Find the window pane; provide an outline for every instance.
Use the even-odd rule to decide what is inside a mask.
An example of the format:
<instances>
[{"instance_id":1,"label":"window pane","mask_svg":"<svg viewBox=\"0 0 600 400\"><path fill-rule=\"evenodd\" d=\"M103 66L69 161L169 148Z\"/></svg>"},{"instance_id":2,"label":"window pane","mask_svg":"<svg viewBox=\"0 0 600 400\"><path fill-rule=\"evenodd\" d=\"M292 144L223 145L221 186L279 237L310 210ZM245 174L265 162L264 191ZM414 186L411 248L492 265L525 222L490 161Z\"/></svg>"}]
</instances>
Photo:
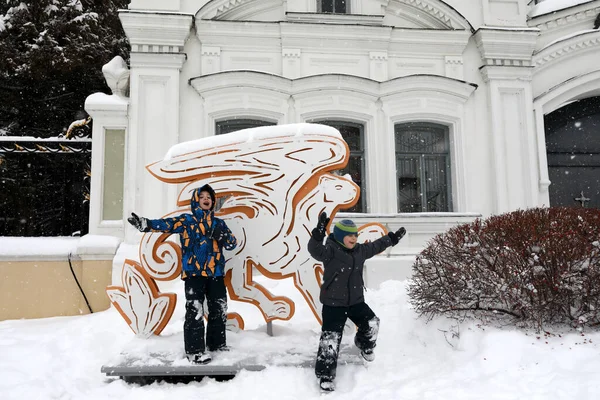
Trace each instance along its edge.
<instances>
[{"instance_id":1,"label":"window pane","mask_svg":"<svg viewBox=\"0 0 600 400\"><path fill-rule=\"evenodd\" d=\"M355 206L347 209L343 209L342 211L347 212L363 212L362 201L362 196L364 196L363 186L362 181L362 171L363 159L362 155L350 155L348 163L346 167L338 172L340 175L344 175L349 174L354 182L361 188L361 197Z\"/></svg>"},{"instance_id":2,"label":"window pane","mask_svg":"<svg viewBox=\"0 0 600 400\"><path fill-rule=\"evenodd\" d=\"M350 174L353 180L360 188L360 200L355 206L349 209L340 210L346 212L364 212L366 209L366 185L362 178L365 172L364 147L363 130L363 126L357 123L341 121L329 121L310 121L312 122L334 127L341 133L342 137L349 147L350 153L348 164L343 170L337 171L340 175Z\"/></svg>"},{"instance_id":3,"label":"window pane","mask_svg":"<svg viewBox=\"0 0 600 400\"><path fill-rule=\"evenodd\" d=\"M399 212L444 212L451 211L451 200L449 152L449 136L447 127L438 124L413 122L415 123L396 124L395 128L396 158L398 182L398 206Z\"/></svg>"},{"instance_id":4,"label":"window pane","mask_svg":"<svg viewBox=\"0 0 600 400\"><path fill-rule=\"evenodd\" d=\"M332 126L339 130L349 147L350 151L361 151L363 150L361 130L362 127L358 126L338 125L332 124Z\"/></svg>"},{"instance_id":5,"label":"window pane","mask_svg":"<svg viewBox=\"0 0 600 400\"><path fill-rule=\"evenodd\" d=\"M269 126L276 125L276 123L269 121L258 120L252 119L239 119L235 118L216 122L216 126L215 133L217 135L224 134L244 129L257 127L264 126Z\"/></svg>"},{"instance_id":6,"label":"window pane","mask_svg":"<svg viewBox=\"0 0 600 400\"><path fill-rule=\"evenodd\" d=\"M102 220L121 220L123 217L123 199L124 177L125 141L125 130L107 129L105 133L103 188L103 197Z\"/></svg>"},{"instance_id":7,"label":"window pane","mask_svg":"<svg viewBox=\"0 0 600 400\"><path fill-rule=\"evenodd\" d=\"M446 157L442 156L424 156L424 165L426 197L426 211L433 212L444 212L448 211L448 201L447 196L448 190L447 183L448 179L446 169Z\"/></svg>"},{"instance_id":8,"label":"window pane","mask_svg":"<svg viewBox=\"0 0 600 400\"><path fill-rule=\"evenodd\" d=\"M335 4L334 11L336 13L346 13L346 0L335 0Z\"/></svg>"},{"instance_id":9,"label":"window pane","mask_svg":"<svg viewBox=\"0 0 600 400\"><path fill-rule=\"evenodd\" d=\"M446 130L426 125L419 126L412 124L402 124L396 126L396 151L404 153L444 153L448 152L448 145L446 137Z\"/></svg>"},{"instance_id":10,"label":"window pane","mask_svg":"<svg viewBox=\"0 0 600 400\"><path fill-rule=\"evenodd\" d=\"M399 212L421 212L422 210L420 171L419 157L402 156L398 156L396 160L398 181L398 204Z\"/></svg>"},{"instance_id":11,"label":"window pane","mask_svg":"<svg viewBox=\"0 0 600 400\"><path fill-rule=\"evenodd\" d=\"M334 1L332 0L320 0L321 8L320 6L320 11L324 13L333 13Z\"/></svg>"}]
</instances>

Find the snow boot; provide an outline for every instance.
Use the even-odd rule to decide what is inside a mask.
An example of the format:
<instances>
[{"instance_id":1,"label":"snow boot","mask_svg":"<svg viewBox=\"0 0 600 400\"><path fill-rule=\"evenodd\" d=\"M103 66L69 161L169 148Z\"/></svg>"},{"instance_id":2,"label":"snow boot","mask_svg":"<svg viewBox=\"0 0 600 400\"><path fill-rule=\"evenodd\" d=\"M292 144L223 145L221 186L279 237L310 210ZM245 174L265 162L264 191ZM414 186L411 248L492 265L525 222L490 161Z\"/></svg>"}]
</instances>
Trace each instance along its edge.
<instances>
[{"instance_id":1,"label":"snow boot","mask_svg":"<svg viewBox=\"0 0 600 400\"><path fill-rule=\"evenodd\" d=\"M226 345L222 345L222 346L215 349L213 349L210 351L217 352L229 352L230 350L230 348Z\"/></svg>"},{"instance_id":2,"label":"snow boot","mask_svg":"<svg viewBox=\"0 0 600 400\"><path fill-rule=\"evenodd\" d=\"M330 378L325 377L321 377L319 383L321 390L327 392L331 392L335 390L335 386L333 380Z\"/></svg>"},{"instance_id":3,"label":"snow boot","mask_svg":"<svg viewBox=\"0 0 600 400\"><path fill-rule=\"evenodd\" d=\"M354 342L355 344L360 351L361 356L365 361L370 362L374 361L375 357L375 354L373 348L364 350L360 347L357 339L355 335Z\"/></svg>"},{"instance_id":4,"label":"snow boot","mask_svg":"<svg viewBox=\"0 0 600 400\"><path fill-rule=\"evenodd\" d=\"M207 364L211 362L212 360L210 353L206 352L202 352L204 353L194 354L188 354L187 357L189 361L195 364Z\"/></svg>"},{"instance_id":5,"label":"snow boot","mask_svg":"<svg viewBox=\"0 0 600 400\"><path fill-rule=\"evenodd\" d=\"M367 349L365 350L360 350L360 353L362 357L365 361L370 362L374 361L375 357L375 353L374 353L373 349Z\"/></svg>"}]
</instances>

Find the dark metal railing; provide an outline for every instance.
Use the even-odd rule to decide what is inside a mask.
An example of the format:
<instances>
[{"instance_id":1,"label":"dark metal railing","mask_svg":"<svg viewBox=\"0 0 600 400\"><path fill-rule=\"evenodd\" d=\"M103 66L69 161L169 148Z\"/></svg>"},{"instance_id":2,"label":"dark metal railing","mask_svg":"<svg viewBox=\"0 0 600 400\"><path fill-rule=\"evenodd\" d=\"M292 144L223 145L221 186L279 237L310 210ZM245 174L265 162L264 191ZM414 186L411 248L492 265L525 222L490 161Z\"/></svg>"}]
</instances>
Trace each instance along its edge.
<instances>
[{"instance_id":1,"label":"dark metal railing","mask_svg":"<svg viewBox=\"0 0 600 400\"><path fill-rule=\"evenodd\" d=\"M88 230L89 210L89 193L91 154L91 138L62 139L58 138L46 139L39 139L28 137L0 137L0 236L76 236L86 234Z\"/></svg>"}]
</instances>

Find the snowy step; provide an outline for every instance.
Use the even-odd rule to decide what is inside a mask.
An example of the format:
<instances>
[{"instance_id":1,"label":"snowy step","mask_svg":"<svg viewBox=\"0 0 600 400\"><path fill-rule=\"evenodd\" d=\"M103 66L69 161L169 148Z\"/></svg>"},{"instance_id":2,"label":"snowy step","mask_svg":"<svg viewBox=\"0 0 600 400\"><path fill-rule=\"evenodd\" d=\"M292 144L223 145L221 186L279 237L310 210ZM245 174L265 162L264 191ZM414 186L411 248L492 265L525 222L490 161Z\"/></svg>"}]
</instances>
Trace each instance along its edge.
<instances>
[{"instance_id":1,"label":"snowy step","mask_svg":"<svg viewBox=\"0 0 600 400\"><path fill-rule=\"evenodd\" d=\"M177 356L169 352L153 352L145 354L127 353L122 353L118 359L101 367L101 372L109 376L118 376L127 381L134 377L155 379L183 377L187 378L207 376L216 377L233 377L242 370L253 371L260 371L272 366L302 368L314 368L316 349L309 349L313 351L299 351L295 349L281 353L273 352L264 352L255 355L244 352L236 353L234 348L230 352L222 353L218 352L212 353L213 359L211 363L202 365L190 363L183 355ZM361 366L364 362L355 346L342 344L338 361L338 365L357 364Z\"/></svg>"}]
</instances>

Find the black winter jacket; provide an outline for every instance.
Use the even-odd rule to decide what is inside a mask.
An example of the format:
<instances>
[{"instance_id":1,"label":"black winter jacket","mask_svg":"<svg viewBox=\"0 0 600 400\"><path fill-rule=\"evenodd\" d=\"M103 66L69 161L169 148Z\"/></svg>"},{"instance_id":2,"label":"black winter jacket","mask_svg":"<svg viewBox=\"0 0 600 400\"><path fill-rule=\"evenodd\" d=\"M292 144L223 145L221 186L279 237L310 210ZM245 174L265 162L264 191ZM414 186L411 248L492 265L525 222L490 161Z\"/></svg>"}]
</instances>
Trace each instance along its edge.
<instances>
[{"instance_id":1,"label":"black winter jacket","mask_svg":"<svg viewBox=\"0 0 600 400\"><path fill-rule=\"evenodd\" d=\"M392 245L391 239L386 235L372 242L366 243L357 243L353 249L348 249L333 239L333 234L330 234L326 241L325 245L311 237L308 244L308 250L312 257L324 264L324 274L320 294L320 300L322 304L330 306L349 306L364 302L364 290L363 271L365 261Z\"/></svg>"}]
</instances>

